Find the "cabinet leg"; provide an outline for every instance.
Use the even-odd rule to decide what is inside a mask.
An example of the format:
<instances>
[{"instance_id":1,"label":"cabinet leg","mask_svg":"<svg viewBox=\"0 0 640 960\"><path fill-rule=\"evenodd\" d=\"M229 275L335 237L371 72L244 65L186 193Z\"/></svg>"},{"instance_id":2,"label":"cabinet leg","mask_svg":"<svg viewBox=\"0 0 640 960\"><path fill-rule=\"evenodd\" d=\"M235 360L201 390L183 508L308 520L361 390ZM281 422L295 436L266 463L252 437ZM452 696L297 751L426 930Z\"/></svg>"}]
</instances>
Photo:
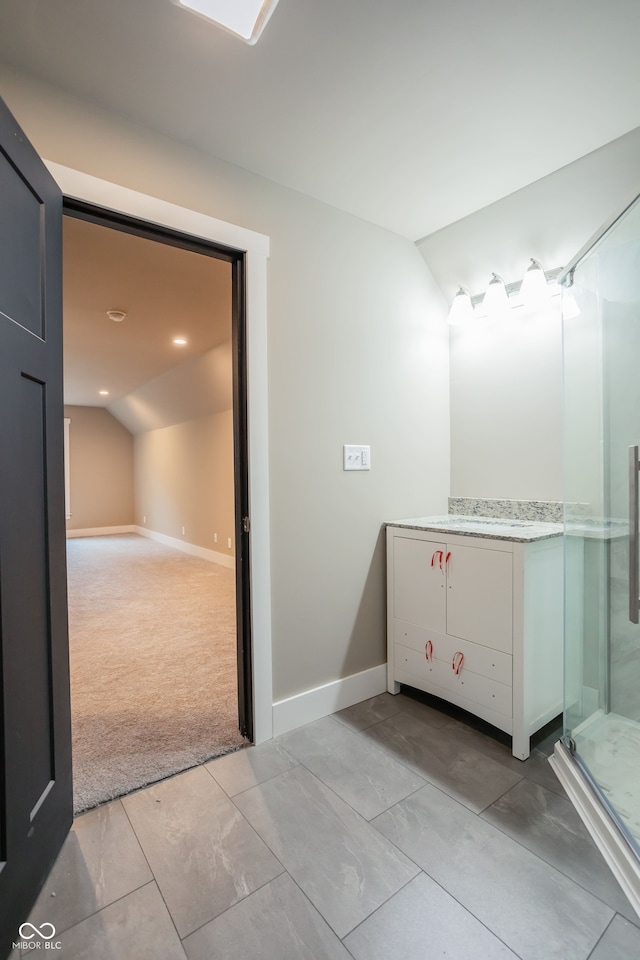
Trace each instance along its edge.
<instances>
[{"instance_id":1,"label":"cabinet leg","mask_svg":"<svg viewBox=\"0 0 640 960\"><path fill-rule=\"evenodd\" d=\"M400 693L400 683L396 682L389 678L387 689L390 694L396 695Z\"/></svg>"},{"instance_id":2,"label":"cabinet leg","mask_svg":"<svg viewBox=\"0 0 640 960\"><path fill-rule=\"evenodd\" d=\"M523 761L529 758L530 754L530 738L522 733L514 734L512 740L512 755L516 758Z\"/></svg>"}]
</instances>

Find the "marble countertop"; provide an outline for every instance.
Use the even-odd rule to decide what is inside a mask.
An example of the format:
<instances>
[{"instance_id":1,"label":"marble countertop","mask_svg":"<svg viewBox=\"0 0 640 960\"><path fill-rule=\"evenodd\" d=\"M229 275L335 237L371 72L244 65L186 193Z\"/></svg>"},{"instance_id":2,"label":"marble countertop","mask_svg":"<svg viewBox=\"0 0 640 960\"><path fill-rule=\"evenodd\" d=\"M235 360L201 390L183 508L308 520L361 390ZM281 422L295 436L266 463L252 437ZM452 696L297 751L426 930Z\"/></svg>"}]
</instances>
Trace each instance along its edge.
<instances>
[{"instance_id":1,"label":"marble countertop","mask_svg":"<svg viewBox=\"0 0 640 960\"><path fill-rule=\"evenodd\" d=\"M562 523L540 521L452 514L445 515L389 521L384 525L410 529L429 531L436 533L448 533L457 535L518 542L531 542L559 536L564 532Z\"/></svg>"}]
</instances>

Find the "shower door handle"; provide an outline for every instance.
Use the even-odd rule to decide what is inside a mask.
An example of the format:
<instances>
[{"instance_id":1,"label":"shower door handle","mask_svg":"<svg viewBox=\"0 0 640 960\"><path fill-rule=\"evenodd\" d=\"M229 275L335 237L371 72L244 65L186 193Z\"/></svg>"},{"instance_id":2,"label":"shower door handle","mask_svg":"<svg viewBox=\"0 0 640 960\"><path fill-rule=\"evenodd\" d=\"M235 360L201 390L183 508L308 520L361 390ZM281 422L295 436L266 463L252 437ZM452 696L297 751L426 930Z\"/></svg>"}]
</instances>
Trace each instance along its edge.
<instances>
[{"instance_id":1,"label":"shower door handle","mask_svg":"<svg viewBox=\"0 0 640 960\"><path fill-rule=\"evenodd\" d=\"M629 620L637 625L640 621L639 614L640 603L639 596L639 560L638 556L639 538L639 505L638 501L640 460L639 451L639 445L629 446L629 557L628 561L629 567Z\"/></svg>"}]
</instances>

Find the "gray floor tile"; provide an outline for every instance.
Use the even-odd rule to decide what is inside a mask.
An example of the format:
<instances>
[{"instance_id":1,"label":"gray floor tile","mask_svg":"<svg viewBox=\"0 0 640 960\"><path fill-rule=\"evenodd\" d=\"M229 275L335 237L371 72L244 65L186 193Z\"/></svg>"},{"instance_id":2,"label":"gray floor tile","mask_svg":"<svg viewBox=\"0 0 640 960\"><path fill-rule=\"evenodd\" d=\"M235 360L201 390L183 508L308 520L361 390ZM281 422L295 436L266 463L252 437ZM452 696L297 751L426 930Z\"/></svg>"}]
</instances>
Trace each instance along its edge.
<instances>
[{"instance_id":1,"label":"gray floor tile","mask_svg":"<svg viewBox=\"0 0 640 960\"><path fill-rule=\"evenodd\" d=\"M460 742L464 743L488 757L502 764L513 772L537 782L562 796L566 796L565 792L550 766L546 755L535 747L532 751L530 756L525 762L513 757L510 747L458 720L450 720L444 729L459 738Z\"/></svg>"},{"instance_id":2,"label":"gray floor tile","mask_svg":"<svg viewBox=\"0 0 640 960\"><path fill-rule=\"evenodd\" d=\"M632 920L636 917L633 909L591 838L571 803L536 783L524 779L483 812L482 817L522 844L605 902L615 910Z\"/></svg>"},{"instance_id":3,"label":"gray floor tile","mask_svg":"<svg viewBox=\"0 0 640 960\"><path fill-rule=\"evenodd\" d=\"M427 722L431 722L435 726L442 726L449 718L437 711L401 694L395 695L386 692L378 696L368 699L331 715L345 725L356 731L361 731L403 711L416 712Z\"/></svg>"},{"instance_id":4,"label":"gray floor tile","mask_svg":"<svg viewBox=\"0 0 640 960\"><path fill-rule=\"evenodd\" d=\"M356 960L433 960L447 956L453 960L519 960L514 953L427 875L421 874L382 906L345 939L345 943Z\"/></svg>"},{"instance_id":5,"label":"gray floor tile","mask_svg":"<svg viewBox=\"0 0 640 960\"><path fill-rule=\"evenodd\" d=\"M524 762L524 777L535 782L563 798L567 798L566 792L555 774L548 761L548 757L537 750L534 750L528 760Z\"/></svg>"},{"instance_id":6,"label":"gray floor tile","mask_svg":"<svg viewBox=\"0 0 640 960\"><path fill-rule=\"evenodd\" d=\"M419 720L412 714L402 713L363 732L360 736L369 738L415 772L463 803L477 814L519 781L521 776L469 746L446 727L436 730Z\"/></svg>"},{"instance_id":7,"label":"gray floor tile","mask_svg":"<svg viewBox=\"0 0 640 960\"><path fill-rule=\"evenodd\" d=\"M523 776L526 762L513 757L511 747L463 722L457 719L449 718L444 728L447 733L457 738L459 742L476 750L489 758L501 763L509 769Z\"/></svg>"},{"instance_id":8,"label":"gray floor tile","mask_svg":"<svg viewBox=\"0 0 640 960\"><path fill-rule=\"evenodd\" d=\"M588 960L636 960L640 955L640 929L620 916L616 916L590 956Z\"/></svg>"},{"instance_id":9,"label":"gray floor tile","mask_svg":"<svg viewBox=\"0 0 640 960\"><path fill-rule=\"evenodd\" d=\"M284 874L263 887L187 938L184 945L189 960L210 960L215 957L227 960L321 960L350 960L350 955L336 935L288 875Z\"/></svg>"},{"instance_id":10,"label":"gray floor tile","mask_svg":"<svg viewBox=\"0 0 640 960\"><path fill-rule=\"evenodd\" d=\"M60 935L61 947L58 955L66 960L123 960L128 957L140 960L185 960L186 956L165 905L154 882L149 883Z\"/></svg>"},{"instance_id":11,"label":"gray floor tile","mask_svg":"<svg viewBox=\"0 0 640 960\"><path fill-rule=\"evenodd\" d=\"M374 825L401 849L405 851L434 879L524 960L585 960L614 915L611 909L516 842L432 786L428 785L376 819Z\"/></svg>"},{"instance_id":12,"label":"gray floor tile","mask_svg":"<svg viewBox=\"0 0 640 960\"><path fill-rule=\"evenodd\" d=\"M278 741L292 755L335 792L345 800L366 819L373 818L423 785L425 780L405 767L367 740L329 717L319 720L281 736Z\"/></svg>"},{"instance_id":13,"label":"gray floor tile","mask_svg":"<svg viewBox=\"0 0 640 960\"><path fill-rule=\"evenodd\" d=\"M186 936L283 871L282 867L207 771L199 767L124 798L123 803L181 937Z\"/></svg>"},{"instance_id":14,"label":"gray floor tile","mask_svg":"<svg viewBox=\"0 0 640 960\"><path fill-rule=\"evenodd\" d=\"M305 768L300 766L238 796L235 802L329 924L341 938L418 873L417 867Z\"/></svg>"},{"instance_id":15,"label":"gray floor tile","mask_svg":"<svg viewBox=\"0 0 640 960\"><path fill-rule=\"evenodd\" d=\"M117 800L77 817L29 918L36 925L46 922L52 922L59 933L153 879L149 867L120 801Z\"/></svg>"},{"instance_id":16,"label":"gray floor tile","mask_svg":"<svg viewBox=\"0 0 640 960\"><path fill-rule=\"evenodd\" d=\"M536 740L536 750L544 755L548 757L553 753L555 744L563 735L563 730L562 721L560 720L557 726L548 733L543 740Z\"/></svg>"},{"instance_id":17,"label":"gray floor tile","mask_svg":"<svg viewBox=\"0 0 640 960\"><path fill-rule=\"evenodd\" d=\"M296 761L280 747L277 741L271 740L258 745L249 747L216 759L206 764L206 768L229 796L233 796L286 771L296 765Z\"/></svg>"}]
</instances>

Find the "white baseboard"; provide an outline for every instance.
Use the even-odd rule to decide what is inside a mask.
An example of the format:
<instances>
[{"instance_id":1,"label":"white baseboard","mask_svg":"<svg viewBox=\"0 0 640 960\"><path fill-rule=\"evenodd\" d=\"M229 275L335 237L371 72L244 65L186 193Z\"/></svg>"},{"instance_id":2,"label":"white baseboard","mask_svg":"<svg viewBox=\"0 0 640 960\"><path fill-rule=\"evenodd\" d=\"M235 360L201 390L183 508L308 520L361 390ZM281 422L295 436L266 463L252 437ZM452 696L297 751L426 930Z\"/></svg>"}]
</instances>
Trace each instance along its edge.
<instances>
[{"instance_id":1,"label":"white baseboard","mask_svg":"<svg viewBox=\"0 0 640 960\"><path fill-rule=\"evenodd\" d=\"M387 686L387 663L375 667L336 681L331 682L277 702L273 703L273 737L279 735L384 692Z\"/></svg>"},{"instance_id":2,"label":"white baseboard","mask_svg":"<svg viewBox=\"0 0 640 960\"><path fill-rule=\"evenodd\" d=\"M67 539L73 538L86 537L105 536L132 533L135 533L137 529L134 525L123 525L121 526L102 527L73 529L67 529L66 534Z\"/></svg>"},{"instance_id":3,"label":"white baseboard","mask_svg":"<svg viewBox=\"0 0 640 960\"><path fill-rule=\"evenodd\" d=\"M235 557L195 545L185 541L156 532L145 527L136 526L131 529L138 534L158 542L196 557L213 562L231 569L235 569Z\"/></svg>"}]
</instances>

